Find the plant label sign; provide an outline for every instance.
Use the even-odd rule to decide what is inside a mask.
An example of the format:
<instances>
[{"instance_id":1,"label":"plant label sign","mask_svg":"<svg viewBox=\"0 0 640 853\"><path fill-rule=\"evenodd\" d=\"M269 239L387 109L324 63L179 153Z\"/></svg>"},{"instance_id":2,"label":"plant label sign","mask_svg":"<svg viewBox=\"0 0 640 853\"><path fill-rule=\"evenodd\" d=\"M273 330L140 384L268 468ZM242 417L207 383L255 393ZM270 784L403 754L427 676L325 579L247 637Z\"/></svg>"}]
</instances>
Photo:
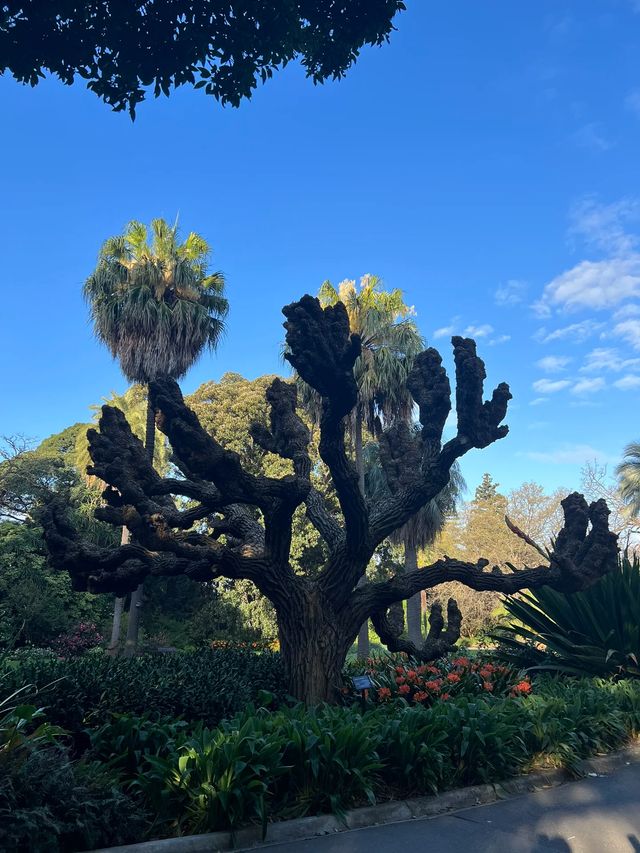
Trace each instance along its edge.
<instances>
[{"instance_id":1,"label":"plant label sign","mask_svg":"<svg viewBox=\"0 0 640 853\"><path fill-rule=\"evenodd\" d=\"M352 682L355 689L360 691L369 689L373 687L373 683L371 679L368 675L360 675L352 678Z\"/></svg>"}]
</instances>

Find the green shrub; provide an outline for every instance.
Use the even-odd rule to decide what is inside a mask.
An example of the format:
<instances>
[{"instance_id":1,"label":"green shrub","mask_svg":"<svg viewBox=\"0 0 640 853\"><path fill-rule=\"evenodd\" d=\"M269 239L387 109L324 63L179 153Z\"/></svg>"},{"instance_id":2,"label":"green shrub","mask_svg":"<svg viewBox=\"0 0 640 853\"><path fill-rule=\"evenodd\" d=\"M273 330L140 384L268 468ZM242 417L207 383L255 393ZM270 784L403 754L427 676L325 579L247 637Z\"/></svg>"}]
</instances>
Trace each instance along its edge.
<instances>
[{"instance_id":1,"label":"green shrub","mask_svg":"<svg viewBox=\"0 0 640 853\"><path fill-rule=\"evenodd\" d=\"M155 806L164 821L170 821L180 834L206 832L227 828L233 829L253 818L258 818L266 832L267 815L266 796L275 779L287 771L283 763L282 738L267 737L257 719L249 717L237 728L226 726L217 730L201 728L180 746L170 759L158 757L147 760L148 768L138 779L138 787Z\"/></svg>"},{"instance_id":2,"label":"green shrub","mask_svg":"<svg viewBox=\"0 0 640 853\"><path fill-rule=\"evenodd\" d=\"M578 675L640 677L640 561L637 556L630 560L626 555L620 559L618 571L608 574L583 591L567 594L546 587L505 600L505 608L515 621L499 629L492 637L500 642L499 654L504 658L532 668Z\"/></svg>"},{"instance_id":3,"label":"green shrub","mask_svg":"<svg viewBox=\"0 0 640 853\"><path fill-rule=\"evenodd\" d=\"M327 811L342 815L349 806L365 801L375 802L373 790L377 772L382 767L377 751L380 740L376 719L372 716L362 715L358 709L323 706L310 710L300 706L270 714L263 712L258 718L261 726L273 737L280 739L283 746L283 762L288 768L286 775L279 781L275 797L276 812L289 817Z\"/></svg>"},{"instance_id":4,"label":"green shrub","mask_svg":"<svg viewBox=\"0 0 640 853\"><path fill-rule=\"evenodd\" d=\"M35 655L19 656L4 662L6 684L10 690L27 683L34 684L40 691L39 702L46 707L48 720L74 733L80 733L87 725L98 726L110 720L112 712L142 715L151 710L155 716L200 720L210 727L239 711L256 698L262 689L282 698L285 694L284 678L279 654L267 651L260 653L238 649L224 649L141 657L130 659L109 657L102 654L91 654L79 658L60 660L49 655Z\"/></svg>"},{"instance_id":5,"label":"green shrub","mask_svg":"<svg viewBox=\"0 0 640 853\"><path fill-rule=\"evenodd\" d=\"M15 752L0 762L0 849L33 853L71 853L100 846L125 843L138 839L144 830L144 815L139 806L124 794L106 770L96 763L72 763L61 747L30 748L26 754L19 755Z\"/></svg>"}]
</instances>

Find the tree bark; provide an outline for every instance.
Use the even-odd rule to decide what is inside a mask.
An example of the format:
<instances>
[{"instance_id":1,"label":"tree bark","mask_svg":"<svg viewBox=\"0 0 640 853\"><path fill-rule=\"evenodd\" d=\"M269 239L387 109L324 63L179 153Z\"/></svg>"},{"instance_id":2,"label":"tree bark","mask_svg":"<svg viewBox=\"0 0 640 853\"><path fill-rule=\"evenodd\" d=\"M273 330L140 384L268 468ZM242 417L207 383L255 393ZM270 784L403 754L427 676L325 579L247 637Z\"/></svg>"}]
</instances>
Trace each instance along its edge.
<instances>
[{"instance_id":1,"label":"tree bark","mask_svg":"<svg viewBox=\"0 0 640 853\"><path fill-rule=\"evenodd\" d=\"M363 450L363 430L362 415L358 407L356 411L354 436L355 460L361 494L365 495L365 476ZM359 630L357 641L357 654L359 658L366 658L370 656L369 628L369 622L368 620L363 623ZM363 586L366 582L366 577L362 576L357 586Z\"/></svg>"},{"instance_id":2,"label":"tree bark","mask_svg":"<svg viewBox=\"0 0 640 853\"><path fill-rule=\"evenodd\" d=\"M141 583L131 595L127 628L127 633L124 652L124 657L132 657L137 653L139 642L139 631L142 609L144 601L144 587ZM155 412L150 395L148 395L145 437L145 447L153 465L155 445Z\"/></svg>"},{"instance_id":3,"label":"tree bark","mask_svg":"<svg viewBox=\"0 0 640 853\"><path fill-rule=\"evenodd\" d=\"M110 656L114 657L118 655L119 650L122 616L124 608L125 597L116 596L114 602L114 607L113 616L111 637L107 652ZM129 543L130 539L130 533L127 527L123 527L121 534L121 545L125 545Z\"/></svg>"},{"instance_id":4,"label":"tree bark","mask_svg":"<svg viewBox=\"0 0 640 853\"><path fill-rule=\"evenodd\" d=\"M418 592L407 600L407 632L409 640L417 645L421 645L422 641L421 618L421 592ZM417 554L415 543L409 535L405 534L404 545L404 566L405 572L415 571L418 567Z\"/></svg>"},{"instance_id":5,"label":"tree bark","mask_svg":"<svg viewBox=\"0 0 640 853\"><path fill-rule=\"evenodd\" d=\"M325 702L335 703L343 685L342 672L347 653L354 639L354 631L350 633L339 625L338 620L332 617L326 603L322 603L316 590L309 590L301 602L280 612L278 618L280 646L289 692L292 696L310 706Z\"/></svg>"}]
</instances>

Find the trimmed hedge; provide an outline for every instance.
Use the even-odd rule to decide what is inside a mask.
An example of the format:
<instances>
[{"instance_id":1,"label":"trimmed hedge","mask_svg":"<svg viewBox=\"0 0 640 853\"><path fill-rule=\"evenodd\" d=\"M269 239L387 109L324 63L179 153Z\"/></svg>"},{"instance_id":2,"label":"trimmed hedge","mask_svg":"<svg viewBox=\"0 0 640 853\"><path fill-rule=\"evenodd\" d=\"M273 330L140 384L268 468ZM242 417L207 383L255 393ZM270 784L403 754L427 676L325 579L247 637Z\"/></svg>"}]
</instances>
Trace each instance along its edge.
<instances>
[{"instance_id":1,"label":"trimmed hedge","mask_svg":"<svg viewBox=\"0 0 640 853\"><path fill-rule=\"evenodd\" d=\"M38 703L46 708L47 720L73 733L102 724L114 712L141 715L149 712L158 717L177 717L214 726L259 699L261 691L268 691L279 699L285 696L285 688L280 655L269 650L259 653L249 650L225 649L146 656L135 658L111 658L103 654L91 654L77 658L58 659L55 655L34 652L19 655L0 663L3 689L6 694L29 683L39 690Z\"/></svg>"}]
</instances>

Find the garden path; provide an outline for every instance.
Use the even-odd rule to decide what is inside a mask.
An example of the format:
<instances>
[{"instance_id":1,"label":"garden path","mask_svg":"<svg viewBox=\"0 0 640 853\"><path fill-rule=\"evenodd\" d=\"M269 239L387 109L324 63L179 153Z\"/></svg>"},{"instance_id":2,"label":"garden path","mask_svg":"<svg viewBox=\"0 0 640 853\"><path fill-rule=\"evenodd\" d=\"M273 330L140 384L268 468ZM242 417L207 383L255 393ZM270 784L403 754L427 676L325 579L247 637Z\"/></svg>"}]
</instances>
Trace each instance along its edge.
<instances>
[{"instance_id":1,"label":"garden path","mask_svg":"<svg viewBox=\"0 0 640 853\"><path fill-rule=\"evenodd\" d=\"M640 764L632 764L607 775L600 775L503 801L476 807L429 819L419 819L349 831L302 841L269 845L259 848L269 853L398 853L523 853L640 853Z\"/></svg>"}]
</instances>

